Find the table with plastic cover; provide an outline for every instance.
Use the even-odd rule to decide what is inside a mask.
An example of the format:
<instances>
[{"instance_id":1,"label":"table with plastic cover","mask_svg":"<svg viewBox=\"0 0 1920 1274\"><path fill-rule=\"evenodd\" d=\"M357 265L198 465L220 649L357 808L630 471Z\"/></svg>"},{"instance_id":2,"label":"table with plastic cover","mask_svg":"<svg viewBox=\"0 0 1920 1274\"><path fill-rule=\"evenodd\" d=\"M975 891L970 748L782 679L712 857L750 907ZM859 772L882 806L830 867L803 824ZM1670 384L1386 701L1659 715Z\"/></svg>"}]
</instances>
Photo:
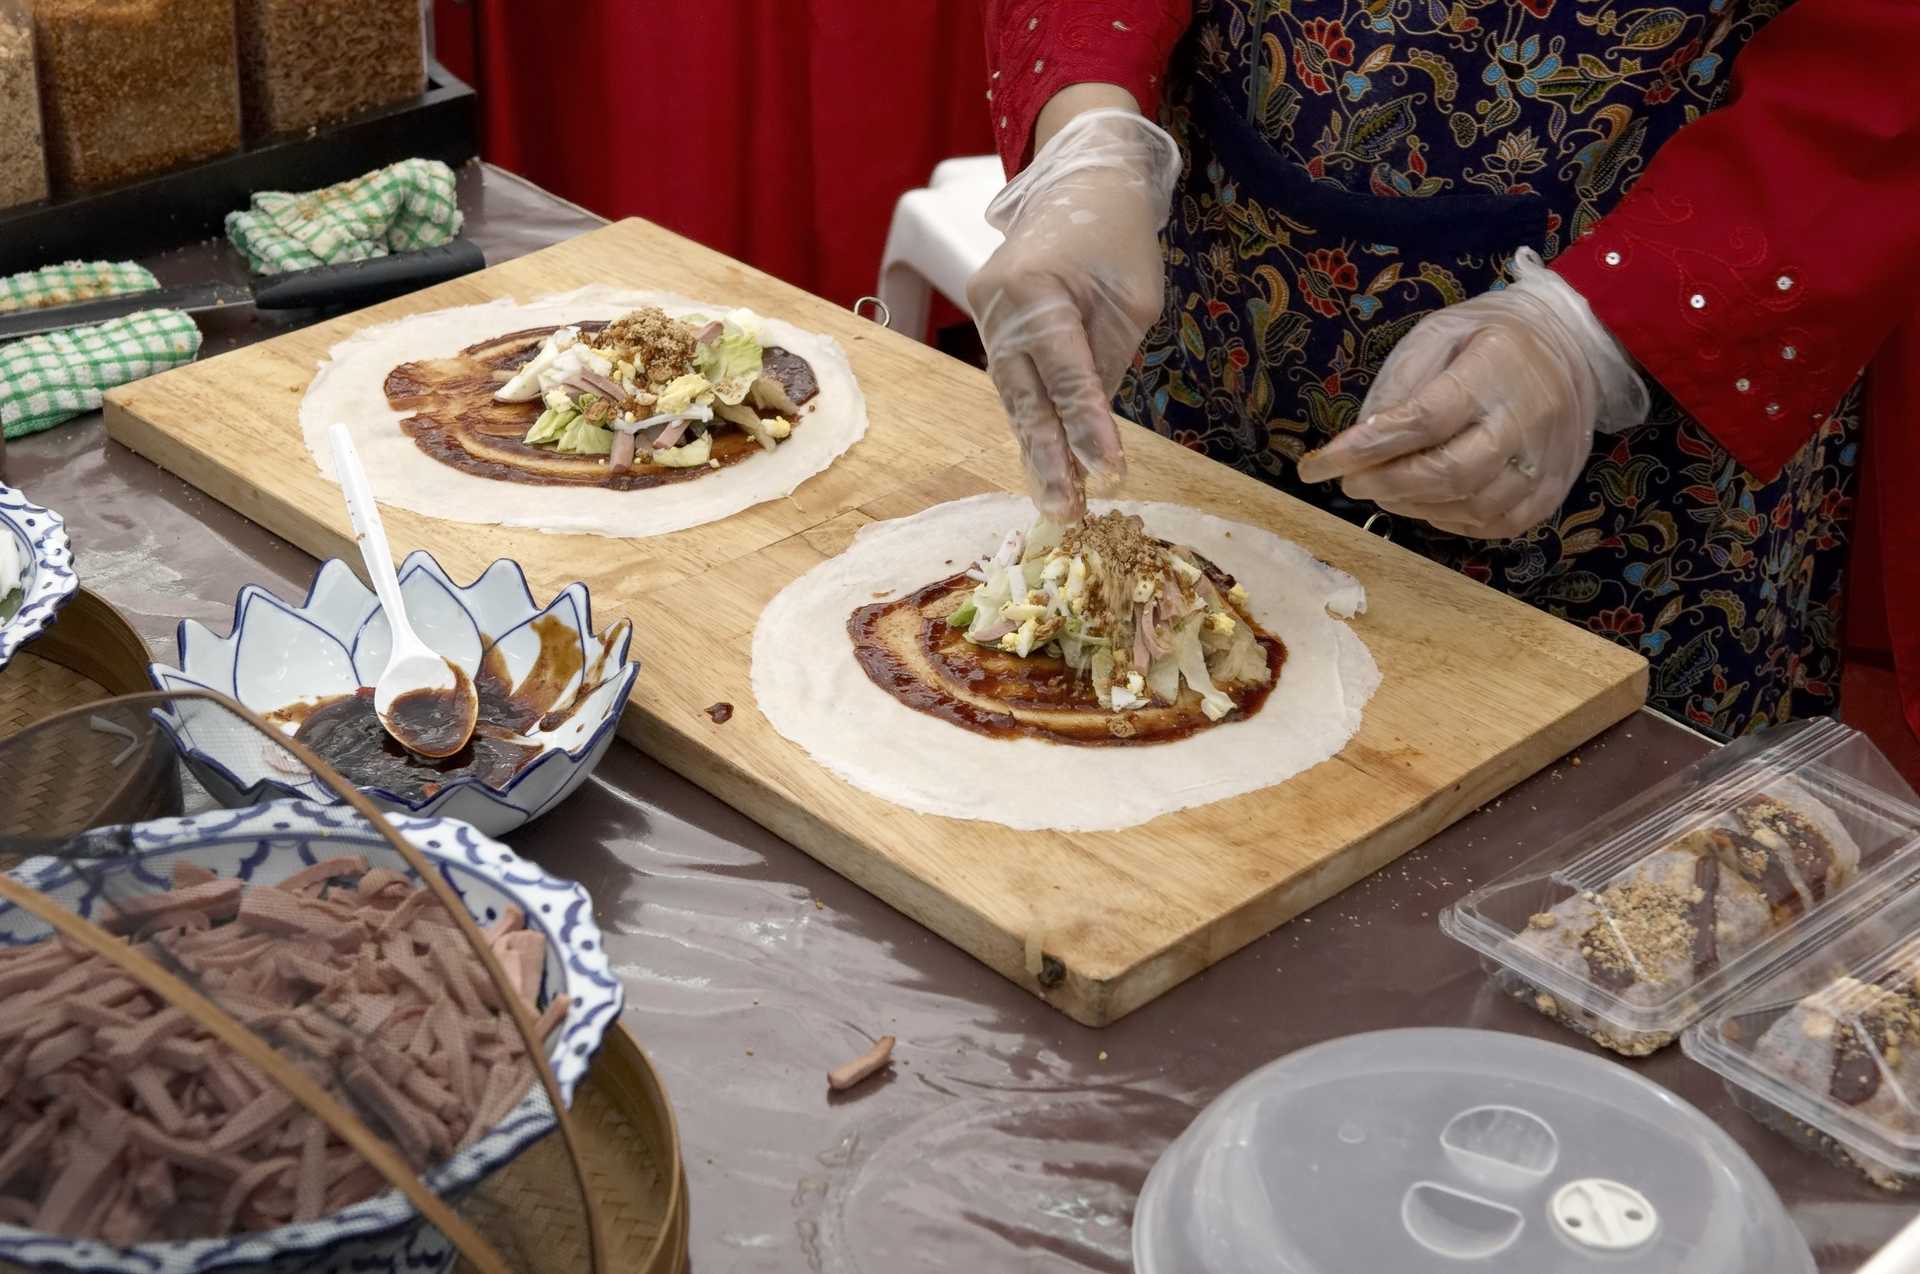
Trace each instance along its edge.
<instances>
[{"instance_id":1,"label":"table with plastic cover","mask_svg":"<svg viewBox=\"0 0 1920 1274\"><path fill-rule=\"evenodd\" d=\"M1357 1031L1416 1025L1462 1025L1573 1039L1489 986L1473 956L1440 934L1435 917L1444 904L1705 752L1705 739L1643 712L1379 873L1102 1032L1082 1028L625 744L616 744L591 782L558 811L510 838L518 851L589 889L628 996L626 1022L660 1070L680 1120L690 1180L695 1274L816 1272L1127 1270L1131 1204L1157 1154L1206 1102L1248 1071L1293 1049ZM193 618L225 632L237 589L254 582L291 598L304 594L314 560L106 439L97 416L11 445L7 479L68 517L84 583L120 608L160 656L172 657L176 621ZM1716 1079L1671 1048L1637 1067L1717 1118L1763 1166L1827 1271L1853 1271L1912 1214L1913 1208L1788 1145L1737 1111ZM599 225L597 218L499 171L474 165L461 175L470 234L496 262ZM899 1037L894 1070L846 1095L828 1096L823 1074L884 1033ZM149 262L167 283L241 269L222 243L194 244ZM240 312L209 317L207 355L274 334L290 320Z\"/></svg>"}]
</instances>

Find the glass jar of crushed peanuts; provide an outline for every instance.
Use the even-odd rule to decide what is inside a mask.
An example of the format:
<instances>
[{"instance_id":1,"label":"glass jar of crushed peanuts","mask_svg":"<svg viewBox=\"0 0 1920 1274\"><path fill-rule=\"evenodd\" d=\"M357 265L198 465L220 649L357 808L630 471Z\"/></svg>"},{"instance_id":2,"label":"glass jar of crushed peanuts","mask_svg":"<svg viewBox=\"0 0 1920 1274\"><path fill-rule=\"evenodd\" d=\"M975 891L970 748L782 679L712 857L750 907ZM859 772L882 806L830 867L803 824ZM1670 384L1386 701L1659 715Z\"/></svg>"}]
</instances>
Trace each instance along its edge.
<instances>
[{"instance_id":1,"label":"glass jar of crushed peanuts","mask_svg":"<svg viewBox=\"0 0 1920 1274\"><path fill-rule=\"evenodd\" d=\"M95 190L123 183L236 150L241 142L234 0L31 0L40 70L49 167L56 192Z\"/></svg>"}]
</instances>

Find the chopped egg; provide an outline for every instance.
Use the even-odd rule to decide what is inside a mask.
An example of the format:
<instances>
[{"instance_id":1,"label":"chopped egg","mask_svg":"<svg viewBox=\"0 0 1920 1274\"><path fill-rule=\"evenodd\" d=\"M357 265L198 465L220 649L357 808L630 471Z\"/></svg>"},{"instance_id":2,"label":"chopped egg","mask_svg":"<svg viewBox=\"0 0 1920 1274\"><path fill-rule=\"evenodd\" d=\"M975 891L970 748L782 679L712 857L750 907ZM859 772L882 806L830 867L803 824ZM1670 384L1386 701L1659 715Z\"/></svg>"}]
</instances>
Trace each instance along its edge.
<instances>
[{"instance_id":1,"label":"chopped egg","mask_svg":"<svg viewBox=\"0 0 1920 1274\"><path fill-rule=\"evenodd\" d=\"M784 417L772 417L764 420L763 423L770 436L777 440L783 440L790 436L792 431L792 423Z\"/></svg>"},{"instance_id":2,"label":"chopped egg","mask_svg":"<svg viewBox=\"0 0 1920 1274\"><path fill-rule=\"evenodd\" d=\"M550 334L536 355L496 392L495 397L499 401L520 402L542 399L549 408L556 405L546 396L585 370L605 377L613 368L608 358L578 340L578 328L563 327Z\"/></svg>"},{"instance_id":3,"label":"chopped egg","mask_svg":"<svg viewBox=\"0 0 1920 1274\"><path fill-rule=\"evenodd\" d=\"M1033 619L1027 619L1020 627L1014 635L1016 639L1015 653L1023 657L1029 656L1036 642L1037 621Z\"/></svg>"},{"instance_id":4,"label":"chopped egg","mask_svg":"<svg viewBox=\"0 0 1920 1274\"><path fill-rule=\"evenodd\" d=\"M1236 622L1232 615L1223 611L1210 614L1207 618L1207 625L1215 631L1224 635L1230 635L1235 631Z\"/></svg>"},{"instance_id":5,"label":"chopped egg","mask_svg":"<svg viewBox=\"0 0 1920 1274\"><path fill-rule=\"evenodd\" d=\"M1241 583L1235 582L1228 591L1228 600L1236 606L1245 607L1248 602L1248 595Z\"/></svg>"},{"instance_id":6,"label":"chopped egg","mask_svg":"<svg viewBox=\"0 0 1920 1274\"><path fill-rule=\"evenodd\" d=\"M1043 569L1041 578L1043 582L1057 584L1067 576L1069 568L1069 559L1057 556L1050 559Z\"/></svg>"},{"instance_id":7,"label":"chopped egg","mask_svg":"<svg viewBox=\"0 0 1920 1274\"><path fill-rule=\"evenodd\" d=\"M1157 581L1150 578L1143 577L1136 580L1133 595L1133 599L1136 604L1144 604L1152 600L1157 590Z\"/></svg>"}]
</instances>

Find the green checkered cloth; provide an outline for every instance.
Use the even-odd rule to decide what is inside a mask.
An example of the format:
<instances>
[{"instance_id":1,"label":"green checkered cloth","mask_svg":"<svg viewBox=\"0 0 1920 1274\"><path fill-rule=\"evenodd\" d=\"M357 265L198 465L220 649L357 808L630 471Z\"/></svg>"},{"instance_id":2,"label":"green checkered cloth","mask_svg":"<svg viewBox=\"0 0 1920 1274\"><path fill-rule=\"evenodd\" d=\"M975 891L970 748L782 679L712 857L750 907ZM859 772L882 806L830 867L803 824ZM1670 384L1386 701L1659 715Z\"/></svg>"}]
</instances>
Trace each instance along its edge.
<instances>
[{"instance_id":1,"label":"green checkered cloth","mask_svg":"<svg viewBox=\"0 0 1920 1274\"><path fill-rule=\"evenodd\" d=\"M454 170L438 160L409 159L334 186L302 194L256 192L249 209L227 215L226 235L258 274L274 274L442 245L458 235L464 219L457 206Z\"/></svg>"},{"instance_id":2,"label":"green checkered cloth","mask_svg":"<svg viewBox=\"0 0 1920 1274\"><path fill-rule=\"evenodd\" d=\"M0 314L75 303L128 293L153 290L159 286L154 274L132 262L70 262L23 272L0 278Z\"/></svg>"},{"instance_id":3,"label":"green checkered cloth","mask_svg":"<svg viewBox=\"0 0 1920 1274\"><path fill-rule=\"evenodd\" d=\"M99 409L104 390L190 362L199 352L203 336L188 314L175 310L149 310L88 327L43 334L0 346L0 428L8 440L45 430L83 413Z\"/></svg>"}]
</instances>

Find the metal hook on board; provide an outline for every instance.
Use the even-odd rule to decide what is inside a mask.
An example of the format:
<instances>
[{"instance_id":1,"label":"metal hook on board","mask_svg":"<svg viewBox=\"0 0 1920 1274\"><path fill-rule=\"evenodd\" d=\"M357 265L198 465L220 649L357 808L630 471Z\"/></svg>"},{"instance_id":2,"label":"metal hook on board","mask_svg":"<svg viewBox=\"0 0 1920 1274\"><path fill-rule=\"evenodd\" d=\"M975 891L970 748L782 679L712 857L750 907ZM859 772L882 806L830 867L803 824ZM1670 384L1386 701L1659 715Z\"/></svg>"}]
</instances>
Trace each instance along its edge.
<instances>
[{"instance_id":1,"label":"metal hook on board","mask_svg":"<svg viewBox=\"0 0 1920 1274\"><path fill-rule=\"evenodd\" d=\"M869 295L857 299L850 308L856 315L870 318L884 327L891 329L891 316L889 307L879 297ZM877 314L869 315L863 313L864 307L871 307Z\"/></svg>"}]
</instances>

